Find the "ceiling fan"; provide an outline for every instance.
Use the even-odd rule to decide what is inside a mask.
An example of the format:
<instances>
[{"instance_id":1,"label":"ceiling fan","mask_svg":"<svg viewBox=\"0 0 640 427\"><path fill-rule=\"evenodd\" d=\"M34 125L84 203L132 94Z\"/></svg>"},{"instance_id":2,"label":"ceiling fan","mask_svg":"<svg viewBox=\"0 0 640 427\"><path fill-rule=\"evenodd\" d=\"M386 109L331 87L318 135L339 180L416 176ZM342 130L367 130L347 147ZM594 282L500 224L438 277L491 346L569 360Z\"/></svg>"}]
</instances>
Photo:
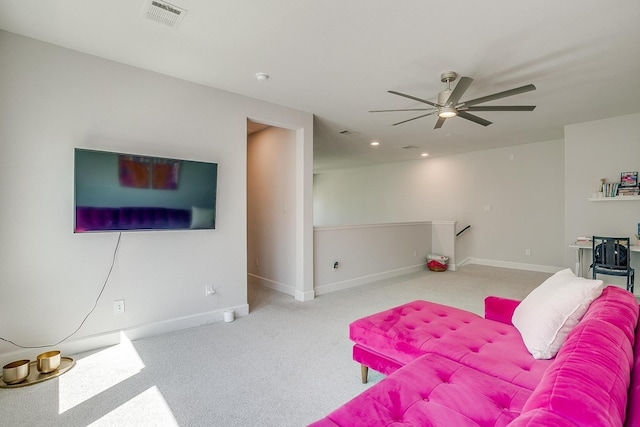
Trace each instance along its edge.
<instances>
[{"instance_id":1,"label":"ceiling fan","mask_svg":"<svg viewBox=\"0 0 640 427\"><path fill-rule=\"evenodd\" d=\"M446 119L457 116L474 122L487 127L491 122L468 112L487 111L533 111L536 106L477 106L479 104L531 91L537 89L534 85L530 84L509 90L463 102L459 101L474 80L468 77L461 77L455 88L451 90L451 83L457 79L458 75L452 71L448 71L441 74L441 82L446 83L448 88L439 93L437 103L395 91L387 91L390 93L430 105L430 108L401 109L389 110L371 110L372 113L383 112L412 111L429 111L428 113L392 124L394 126L435 114L439 116L434 129L441 128Z\"/></svg>"}]
</instances>

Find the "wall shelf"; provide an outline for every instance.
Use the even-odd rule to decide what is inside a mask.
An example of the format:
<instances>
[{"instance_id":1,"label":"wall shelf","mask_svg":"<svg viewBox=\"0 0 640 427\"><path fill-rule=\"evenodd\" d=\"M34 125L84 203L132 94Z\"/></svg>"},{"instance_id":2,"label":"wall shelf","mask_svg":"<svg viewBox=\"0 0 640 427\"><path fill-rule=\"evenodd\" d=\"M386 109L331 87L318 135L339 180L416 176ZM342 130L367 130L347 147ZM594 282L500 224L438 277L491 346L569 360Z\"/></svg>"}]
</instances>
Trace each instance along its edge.
<instances>
[{"instance_id":1,"label":"wall shelf","mask_svg":"<svg viewBox=\"0 0 640 427\"><path fill-rule=\"evenodd\" d=\"M589 198L588 200L592 202L614 201L629 201L633 200L640 201L640 196L617 196L613 197L605 197Z\"/></svg>"}]
</instances>

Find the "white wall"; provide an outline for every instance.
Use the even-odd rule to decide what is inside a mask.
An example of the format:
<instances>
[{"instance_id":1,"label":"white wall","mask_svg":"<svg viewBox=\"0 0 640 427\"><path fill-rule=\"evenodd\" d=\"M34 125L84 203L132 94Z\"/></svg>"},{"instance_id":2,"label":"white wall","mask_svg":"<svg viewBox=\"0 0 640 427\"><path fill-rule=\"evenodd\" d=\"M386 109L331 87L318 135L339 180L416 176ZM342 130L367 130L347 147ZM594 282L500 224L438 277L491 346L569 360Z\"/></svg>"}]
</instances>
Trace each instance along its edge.
<instances>
[{"instance_id":1,"label":"white wall","mask_svg":"<svg viewBox=\"0 0 640 427\"><path fill-rule=\"evenodd\" d=\"M469 224L471 228L463 233L456 241L456 259L459 264L470 258L475 262L509 267L548 271L553 271L564 264L564 155L563 140L537 143L416 161L326 172L314 175L314 220L316 226L437 220L456 220L459 230ZM526 248L532 252L530 256L525 255Z\"/></svg>"},{"instance_id":2,"label":"white wall","mask_svg":"<svg viewBox=\"0 0 640 427\"><path fill-rule=\"evenodd\" d=\"M101 59L5 32L0 32L0 193L2 198L0 220L0 336L26 346L53 344L74 331L92 307L107 276L118 237L117 233L73 234L73 147L128 152L165 157L219 162L217 230L123 233L112 274L95 311L62 351L80 350L89 337L112 337L111 332L126 329L150 333L219 320L223 309L234 308L242 315L248 311L246 289L247 272L246 213L246 117L296 130L296 206L296 292L312 293L312 115ZM32 358L42 350L22 350L0 341L1 361L15 360L18 354ZM113 300L126 300L126 314L113 315ZM204 297L204 285L214 285L218 293L213 297ZM93 339L93 345L105 345L105 340Z\"/></svg>"},{"instance_id":3,"label":"white wall","mask_svg":"<svg viewBox=\"0 0 640 427\"><path fill-rule=\"evenodd\" d=\"M316 227L314 233L314 279L316 295L344 289L398 275L425 269L425 257L431 252L432 242L432 224L428 222L418 222L414 223L388 224L377 224ZM334 269L335 262L338 262L338 268Z\"/></svg>"},{"instance_id":4,"label":"white wall","mask_svg":"<svg viewBox=\"0 0 640 427\"><path fill-rule=\"evenodd\" d=\"M619 182L621 172L640 171L640 113L619 117L565 126L566 208L565 247L568 267L573 267L575 260L575 252L567 247L579 236L601 235L631 237L635 245L634 235L640 222L640 201L624 201L590 202L586 200L598 191L599 180L603 178L610 182ZM632 266L640 269L640 258L634 255ZM611 277L610 282L620 281Z\"/></svg>"},{"instance_id":5,"label":"white wall","mask_svg":"<svg viewBox=\"0 0 640 427\"><path fill-rule=\"evenodd\" d=\"M295 214L296 183L295 174L295 132L283 128L271 127L248 136L248 169L247 173L248 185L247 203L248 263L247 267L250 279L257 283L295 296L296 285L295 266L296 241Z\"/></svg>"}]
</instances>

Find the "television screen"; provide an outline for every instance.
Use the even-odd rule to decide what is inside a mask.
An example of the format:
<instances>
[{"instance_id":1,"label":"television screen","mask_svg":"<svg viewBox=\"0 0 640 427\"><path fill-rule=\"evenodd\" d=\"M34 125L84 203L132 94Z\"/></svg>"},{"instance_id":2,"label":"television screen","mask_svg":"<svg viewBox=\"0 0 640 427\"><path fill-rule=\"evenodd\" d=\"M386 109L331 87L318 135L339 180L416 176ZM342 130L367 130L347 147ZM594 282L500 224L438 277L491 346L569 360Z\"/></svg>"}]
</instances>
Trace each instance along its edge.
<instances>
[{"instance_id":1,"label":"television screen","mask_svg":"<svg viewBox=\"0 0 640 427\"><path fill-rule=\"evenodd\" d=\"M217 181L217 163L213 163L99 151L76 148L74 173L75 209L74 231L78 233L108 231L206 229L215 229Z\"/></svg>"}]
</instances>

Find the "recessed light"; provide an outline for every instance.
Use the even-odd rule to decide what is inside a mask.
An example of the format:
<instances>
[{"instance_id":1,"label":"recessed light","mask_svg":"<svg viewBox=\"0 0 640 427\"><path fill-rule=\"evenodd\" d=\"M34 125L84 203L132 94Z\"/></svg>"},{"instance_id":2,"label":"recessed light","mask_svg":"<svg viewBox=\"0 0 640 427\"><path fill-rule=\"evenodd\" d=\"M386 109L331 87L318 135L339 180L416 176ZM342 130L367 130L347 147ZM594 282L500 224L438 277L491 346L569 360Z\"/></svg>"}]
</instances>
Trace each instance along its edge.
<instances>
[{"instance_id":1,"label":"recessed light","mask_svg":"<svg viewBox=\"0 0 640 427\"><path fill-rule=\"evenodd\" d=\"M381 144L377 141L374 141L369 144L372 146L378 146Z\"/></svg>"},{"instance_id":2,"label":"recessed light","mask_svg":"<svg viewBox=\"0 0 640 427\"><path fill-rule=\"evenodd\" d=\"M268 74L264 73L257 73L256 75L256 79L259 81L263 81L268 80L270 76Z\"/></svg>"},{"instance_id":3,"label":"recessed light","mask_svg":"<svg viewBox=\"0 0 640 427\"><path fill-rule=\"evenodd\" d=\"M423 157L427 157L429 154L425 152L420 155Z\"/></svg>"}]
</instances>

